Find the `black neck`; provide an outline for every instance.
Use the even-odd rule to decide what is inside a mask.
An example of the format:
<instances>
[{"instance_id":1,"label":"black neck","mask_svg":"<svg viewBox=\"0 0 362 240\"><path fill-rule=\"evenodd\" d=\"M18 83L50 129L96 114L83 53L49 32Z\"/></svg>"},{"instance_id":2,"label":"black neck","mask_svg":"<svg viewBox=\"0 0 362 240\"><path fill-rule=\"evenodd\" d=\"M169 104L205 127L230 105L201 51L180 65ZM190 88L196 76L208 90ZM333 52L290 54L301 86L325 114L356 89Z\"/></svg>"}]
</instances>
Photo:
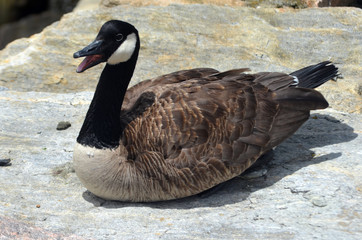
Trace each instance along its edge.
<instances>
[{"instance_id":1,"label":"black neck","mask_svg":"<svg viewBox=\"0 0 362 240\"><path fill-rule=\"evenodd\" d=\"M81 144L101 149L104 148L116 148L119 144L120 137L122 133L120 114L122 105L126 91L133 74L137 59L139 46L138 45L131 59L126 62L115 65L106 65L102 73L99 81L92 101L88 111L84 122L76 142Z\"/></svg>"}]
</instances>

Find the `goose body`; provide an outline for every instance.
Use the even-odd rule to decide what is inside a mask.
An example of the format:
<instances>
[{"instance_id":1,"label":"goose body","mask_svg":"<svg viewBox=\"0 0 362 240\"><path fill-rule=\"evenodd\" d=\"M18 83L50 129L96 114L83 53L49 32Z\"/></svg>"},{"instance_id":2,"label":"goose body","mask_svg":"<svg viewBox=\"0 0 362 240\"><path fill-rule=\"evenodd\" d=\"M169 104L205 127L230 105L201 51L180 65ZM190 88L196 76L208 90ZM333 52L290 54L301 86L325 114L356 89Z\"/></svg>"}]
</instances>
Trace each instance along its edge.
<instances>
[{"instance_id":1,"label":"goose body","mask_svg":"<svg viewBox=\"0 0 362 240\"><path fill-rule=\"evenodd\" d=\"M77 176L88 190L99 197L112 200L141 202L167 200L181 198L199 193L239 175L248 168L263 154L279 144L294 133L309 117L310 110L327 108L328 103L320 93L312 89L322 84L337 75L337 68L329 62L324 62L302 69L290 74L265 72L253 74L246 74L247 69L238 69L222 72L208 68L202 68L179 71L141 82L127 90L136 64L140 43L137 30L129 23L112 20L103 25L95 41L82 50L74 54L74 57L86 57L76 71L81 72L101 62L107 62L101 76L93 99L78 137L74 152L74 166Z\"/></svg>"}]
</instances>

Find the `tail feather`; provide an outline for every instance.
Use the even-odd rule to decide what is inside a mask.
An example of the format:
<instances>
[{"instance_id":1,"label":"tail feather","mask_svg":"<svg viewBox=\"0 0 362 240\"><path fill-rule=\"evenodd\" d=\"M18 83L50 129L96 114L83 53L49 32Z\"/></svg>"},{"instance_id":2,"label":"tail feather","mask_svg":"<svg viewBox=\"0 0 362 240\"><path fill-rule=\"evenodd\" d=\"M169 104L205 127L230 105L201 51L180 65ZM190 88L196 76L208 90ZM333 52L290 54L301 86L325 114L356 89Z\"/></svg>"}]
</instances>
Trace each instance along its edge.
<instances>
[{"instance_id":1,"label":"tail feather","mask_svg":"<svg viewBox=\"0 0 362 240\"><path fill-rule=\"evenodd\" d=\"M287 86L278 88L277 87L272 96L273 100L279 103L280 109L274 120L273 126L270 131L270 142L268 147L271 148L277 145L290 136L309 118L310 110L323 109L328 107L328 103L321 93L313 89L328 81L329 80L338 76L338 70L329 60L315 65L309 66L289 74L290 75L298 78L297 84L292 83L292 79Z\"/></svg>"},{"instance_id":2,"label":"tail feather","mask_svg":"<svg viewBox=\"0 0 362 240\"><path fill-rule=\"evenodd\" d=\"M287 108L295 110L302 110L306 111L327 108L329 104L328 103L321 93L313 89L299 88L287 88L289 89L278 90L273 97L273 99L280 103L283 108Z\"/></svg>"},{"instance_id":3,"label":"tail feather","mask_svg":"<svg viewBox=\"0 0 362 240\"><path fill-rule=\"evenodd\" d=\"M296 71L292 73L289 74L298 78L299 82L297 86L303 88L315 88L321 85L329 80L334 78L338 76L338 68L329 61L325 61L315 65L309 66Z\"/></svg>"},{"instance_id":4,"label":"tail feather","mask_svg":"<svg viewBox=\"0 0 362 240\"><path fill-rule=\"evenodd\" d=\"M338 76L338 68L333 65L330 61L325 61L320 63L300 69L288 75L298 78L297 84L290 84L288 87L275 91L274 99L280 103L283 108L287 108L297 110L302 110L306 111L318 109L323 109L328 107L328 103L325 99L322 94L317 91L312 89L321 85L329 80Z\"/></svg>"}]
</instances>

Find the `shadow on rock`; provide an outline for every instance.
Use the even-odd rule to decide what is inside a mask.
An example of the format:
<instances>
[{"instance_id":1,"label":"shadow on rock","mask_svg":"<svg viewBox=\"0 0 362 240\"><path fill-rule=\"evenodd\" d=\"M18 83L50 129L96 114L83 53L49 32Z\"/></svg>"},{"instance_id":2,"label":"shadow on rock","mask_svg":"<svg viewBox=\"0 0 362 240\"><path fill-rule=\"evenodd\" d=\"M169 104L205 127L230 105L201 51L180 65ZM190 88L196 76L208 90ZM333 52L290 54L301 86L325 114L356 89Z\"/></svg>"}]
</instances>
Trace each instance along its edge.
<instances>
[{"instance_id":1,"label":"shadow on rock","mask_svg":"<svg viewBox=\"0 0 362 240\"><path fill-rule=\"evenodd\" d=\"M335 159L341 156L342 152L330 152L330 148L328 148L329 153L317 157L311 149L316 148L320 148L331 145L350 141L356 138L357 134L353 132L353 128L343 123L339 120L329 115L319 114L312 114L309 120L291 137L285 141L274 150L274 156L272 160L257 167L252 170L257 171L261 169L266 169L266 175L256 178L246 179L243 174L202 193L197 195L181 199L151 203L131 203L112 201L107 201L97 197L88 191L83 193L83 198L95 206L101 206L107 208L138 207L146 207L164 209L188 209L202 207L216 207L239 202L246 200L251 193L270 186L287 176L307 166Z\"/></svg>"}]
</instances>

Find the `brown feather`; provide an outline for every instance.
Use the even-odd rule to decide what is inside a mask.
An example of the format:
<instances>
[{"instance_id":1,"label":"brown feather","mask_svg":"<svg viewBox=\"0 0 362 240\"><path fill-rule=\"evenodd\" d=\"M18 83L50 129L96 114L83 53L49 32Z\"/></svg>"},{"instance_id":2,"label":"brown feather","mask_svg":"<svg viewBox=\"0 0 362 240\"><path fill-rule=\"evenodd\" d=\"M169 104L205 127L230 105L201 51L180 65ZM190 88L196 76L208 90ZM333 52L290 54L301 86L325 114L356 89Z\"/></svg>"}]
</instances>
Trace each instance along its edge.
<instances>
[{"instance_id":1,"label":"brown feather","mask_svg":"<svg viewBox=\"0 0 362 240\"><path fill-rule=\"evenodd\" d=\"M125 182L134 182L128 186L129 194L117 200L140 201L152 201L172 199L188 196L201 192L240 174L254 163L261 155L281 142L295 132L309 117L309 110L326 107L324 97L314 90L287 87L293 83L294 78L285 74L271 73L245 74L243 69L220 73L213 69L193 69L169 74L137 84L128 90L123 106L121 120L126 123L120 143L125 149L127 160L135 169L123 168L123 178L130 178ZM116 176L121 176L118 171Z\"/></svg>"},{"instance_id":2,"label":"brown feather","mask_svg":"<svg viewBox=\"0 0 362 240\"><path fill-rule=\"evenodd\" d=\"M159 171L166 174L170 171L188 183L197 183L188 189L190 195L200 192L239 174L251 165L261 154L289 136L307 119L308 114L292 110L288 114L298 113L294 119L289 118L288 128L284 126L286 119L280 105L290 106L288 99L294 97L287 94L289 89L284 90L286 85L292 83L293 78L284 74L262 73L254 75L244 74L244 69L231 71L223 73L215 73L215 70L203 70L197 69L170 74L134 86L127 94L129 107L132 101L137 102L136 93L141 93L146 90L155 94L156 98L154 104L147 109L139 118L133 120L126 128L123 135L123 142L129 153L129 159L138 159L139 153L143 153L143 161L151 161L144 164L147 174L154 178L154 171ZM154 152L151 157L146 157L150 149ZM268 86L277 91L275 95ZM174 183L178 186L185 186L181 183ZM161 163L162 169L156 170ZM158 155L161 159L155 160Z\"/></svg>"}]
</instances>

